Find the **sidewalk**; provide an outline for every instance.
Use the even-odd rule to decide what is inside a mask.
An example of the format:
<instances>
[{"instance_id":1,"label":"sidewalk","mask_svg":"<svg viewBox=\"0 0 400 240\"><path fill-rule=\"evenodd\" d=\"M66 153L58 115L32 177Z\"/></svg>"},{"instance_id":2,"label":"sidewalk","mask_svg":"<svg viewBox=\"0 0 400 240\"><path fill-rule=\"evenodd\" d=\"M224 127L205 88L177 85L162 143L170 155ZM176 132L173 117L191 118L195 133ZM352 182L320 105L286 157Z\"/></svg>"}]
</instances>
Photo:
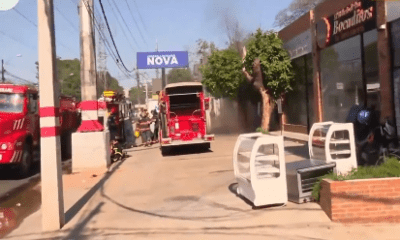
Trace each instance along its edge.
<instances>
[{"instance_id":1,"label":"sidewalk","mask_svg":"<svg viewBox=\"0 0 400 240\"><path fill-rule=\"evenodd\" d=\"M107 174L98 169L85 172L63 176L64 195L67 224L59 232L41 233L41 210L37 211L26 218L15 231L5 238L22 240L29 239L148 239L268 239L276 240L335 239L398 239L400 232L400 225L383 224L375 225L344 225L332 222L316 203L298 204L289 202L285 207L253 209L242 199L235 195L235 181L232 168L232 152L237 136L217 136L216 142L211 145L212 152L162 157L157 145L147 148L141 147L132 149L127 153L131 156L122 162L117 162ZM308 151L303 144L285 140L287 162L303 158ZM40 184L34 189L39 190Z\"/></svg>"}]
</instances>

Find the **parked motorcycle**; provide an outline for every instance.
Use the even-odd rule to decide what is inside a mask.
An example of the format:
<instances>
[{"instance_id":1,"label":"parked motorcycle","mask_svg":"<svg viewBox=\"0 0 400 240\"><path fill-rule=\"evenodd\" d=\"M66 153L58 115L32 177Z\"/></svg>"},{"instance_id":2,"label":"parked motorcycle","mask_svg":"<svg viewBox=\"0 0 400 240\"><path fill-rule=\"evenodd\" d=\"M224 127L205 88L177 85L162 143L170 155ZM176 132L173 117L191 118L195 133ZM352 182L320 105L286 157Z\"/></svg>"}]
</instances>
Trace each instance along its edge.
<instances>
[{"instance_id":1,"label":"parked motorcycle","mask_svg":"<svg viewBox=\"0 0 400 240\"><path fill-rule=\"evenodd\" d=\"M400 153L398 141L394 124L387 118L384 124L380 124L379 119L380 117L378 111L362 106L356 105L351 108L346 122L352 122L354 125L355 140L356 144L358 165L379 165L383 163L387 157L394 157L400 160Z\"/></svg>"}]
</instances>

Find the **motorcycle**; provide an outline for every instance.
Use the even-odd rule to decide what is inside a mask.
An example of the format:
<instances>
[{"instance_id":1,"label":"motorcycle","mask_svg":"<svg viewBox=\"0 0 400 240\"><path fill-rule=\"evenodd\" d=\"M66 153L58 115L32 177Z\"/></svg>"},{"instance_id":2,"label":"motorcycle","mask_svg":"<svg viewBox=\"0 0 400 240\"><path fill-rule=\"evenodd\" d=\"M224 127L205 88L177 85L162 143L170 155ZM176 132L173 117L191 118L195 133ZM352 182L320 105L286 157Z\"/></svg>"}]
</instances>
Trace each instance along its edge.
<instances>
[{"instance_id":1,"label":"motorcycle","mask_svg":"<svg viewBox=\"0 0 400 240\"><path fill-rule=\"evenodd\" d=\"M393 123L387 118L384 124L380 124L379 119L379 113L374 109L356 105L351 108L346 121L354 124L355 141L356 143L358 165L362 166L365 165L372 165L376 166L382 164L387 157L394 157L400 160L400 152L398 144L398 139L396 135L396 131Z\"/></svg>"}]
</instances>

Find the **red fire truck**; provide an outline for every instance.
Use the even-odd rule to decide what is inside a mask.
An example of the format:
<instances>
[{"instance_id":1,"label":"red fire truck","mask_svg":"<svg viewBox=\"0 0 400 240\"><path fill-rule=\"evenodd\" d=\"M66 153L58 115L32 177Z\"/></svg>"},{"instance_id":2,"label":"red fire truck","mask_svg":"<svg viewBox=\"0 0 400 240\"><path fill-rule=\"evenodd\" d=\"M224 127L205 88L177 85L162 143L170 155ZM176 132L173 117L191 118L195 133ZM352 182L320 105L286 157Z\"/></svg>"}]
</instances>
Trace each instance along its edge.
<instances>
[{"instance_id":1,"label":"red fire truck","mask_svg":"<svg viewBox=\"0 0 400 240\"><path fill-rule=\"evenodd\" d=\"M206 134L206 115L205 111L209 108L209 98L205 98L203 91L203 87L201 83L193 82L181 82L179 83L168 84L160 94L159 98L160 120L160 126L159 137L161 146L161 150L163 154L167 152L171 146L179 146L191 144L200 145L210 149L210 142L214 140L214 135Z\"/></svg>"},{"instance_id":2,"label":"red fire truck","mask_svg":"<svg viewBox=\"0 0 400 240\"><path fill-rule=\"evenodd\" d=\"M40 136L39 96L37 90L27 86L8 84L0 84L0 165L5 165L17 167L21 175L25 175L29 172L32 161L38 161L39 158L33 158L33 152L39 150ZM76 129L79 123L79 116L76 107L76 101L72 98L62 96L60 99L60 132L61 136L66 136ZM64 147L61 154L66 155L71 142L64 142L71 139L61 137L61 143Z\"/></svg>"}]
</instances>

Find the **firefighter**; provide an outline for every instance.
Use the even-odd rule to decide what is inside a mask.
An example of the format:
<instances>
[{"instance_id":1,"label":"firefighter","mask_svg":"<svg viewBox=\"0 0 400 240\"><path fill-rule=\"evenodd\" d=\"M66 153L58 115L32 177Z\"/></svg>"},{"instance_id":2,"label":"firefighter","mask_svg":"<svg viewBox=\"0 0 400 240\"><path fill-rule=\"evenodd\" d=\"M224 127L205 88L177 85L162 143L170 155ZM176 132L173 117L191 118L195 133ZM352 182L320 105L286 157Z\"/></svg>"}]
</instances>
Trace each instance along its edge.
<instances>
[{"instance_id":1,"label":"firefighter","mask_svg":"<svg viewBox=\"0 0 400 240\"><path fill-rule=\"evenodd\" d=\"M115 140L118 133L117 113L117 110L114 108L112 108L107 122L109 131L110 131L110 141Z\"/></svg>"},{"instance_id":2,"label":"firefighter","mask_svg":"<svg viewBox=\"0 0 400 240\"><path fill-rule=\"evenodd\" d=\"M144 108L142 113L141 118L139 121L140 126L140 130L141 134L143 137L143 142L145 146L150 146L151 144L151 136L150 125L152 121L149 117L149 114L146 108Z\"/></svg>"},{"instance_id":3,"label":"firefighter","mask_svg":"<svg viewBox=\"0 0 400 240\"><path fill-rule=\"evenodd\" d=\"M156 109L155 108L152 112L152 119L155 123L153 136L152 143L157 143L158 139L159 125L159 117L158 113Z\"/></svg>"}]
</instances>

